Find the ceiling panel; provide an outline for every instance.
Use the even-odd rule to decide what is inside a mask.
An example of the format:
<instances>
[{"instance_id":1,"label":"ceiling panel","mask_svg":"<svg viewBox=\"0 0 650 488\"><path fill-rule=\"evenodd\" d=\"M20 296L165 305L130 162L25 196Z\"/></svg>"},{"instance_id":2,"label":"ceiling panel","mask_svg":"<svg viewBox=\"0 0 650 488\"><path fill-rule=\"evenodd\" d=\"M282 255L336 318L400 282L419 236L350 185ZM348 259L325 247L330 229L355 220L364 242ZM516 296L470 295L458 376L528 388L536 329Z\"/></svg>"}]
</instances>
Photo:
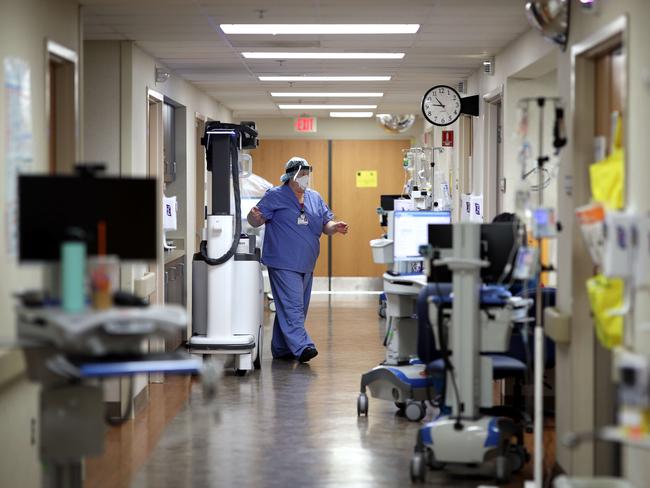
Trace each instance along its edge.
<instances>
[{"instance_id":1,"label":"ceiling panel","mask_svg":"<svg viewBox=\"0 0 650 488\"><path fill-rule=\"evenodd\" d=\"M87 40L132 40L161 63L240 114L266 116L293 113L277 109L276 102L270 95L270 91L380 91L386 93L382 99L345 99L346 102L377 103L381 112L418 112L422 93L436 82L454 84L470 75L480 67L483 59L496 54L528 29L521 0L356 0L266 0L80 0L84 7L84 35ZM412 35L327 36L321 35L279 36L224 35L217 26L222 23L421 23L419 33ZM240 53L245 50L283 51L406 52L404 60L287 60L245 60ZM392 75L392 80L385 82L360 83L260 82L257 77L261 75L310 75Z\"/></svg>"}]
</instances>

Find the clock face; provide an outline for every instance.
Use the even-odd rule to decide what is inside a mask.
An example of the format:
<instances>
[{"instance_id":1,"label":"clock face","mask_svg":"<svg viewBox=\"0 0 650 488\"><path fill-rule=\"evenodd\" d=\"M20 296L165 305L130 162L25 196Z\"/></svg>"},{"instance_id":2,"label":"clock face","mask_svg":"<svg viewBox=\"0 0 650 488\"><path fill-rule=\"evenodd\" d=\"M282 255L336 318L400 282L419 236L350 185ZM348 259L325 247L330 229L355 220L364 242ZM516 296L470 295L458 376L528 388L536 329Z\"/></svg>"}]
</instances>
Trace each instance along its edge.
<instances>
[{"instance_id":1,"label":"clock face","mask_svg":"<svg viewBox=\"0 0 650 488\"><path fill-rule=\"evenodd\" d=\"M422 102L422 111L425 118L431 123L438 126L444 126L449 125L456 121L460 115L461 111L461 98L458 92L452 87L445 85L437 85L427 91Z\"/></svg>"}]
</instances>

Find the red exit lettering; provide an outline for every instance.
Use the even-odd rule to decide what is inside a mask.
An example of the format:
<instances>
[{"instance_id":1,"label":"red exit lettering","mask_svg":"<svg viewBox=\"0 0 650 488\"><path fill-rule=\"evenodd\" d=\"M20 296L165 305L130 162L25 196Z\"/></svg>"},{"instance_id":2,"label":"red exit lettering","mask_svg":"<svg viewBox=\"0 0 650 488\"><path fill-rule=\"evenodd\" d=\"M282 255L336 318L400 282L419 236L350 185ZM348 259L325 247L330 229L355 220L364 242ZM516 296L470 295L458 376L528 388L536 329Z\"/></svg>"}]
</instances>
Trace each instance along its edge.
<instances>
[{"instance_id":1,"label":"red exit lettering","mask_svg":"<svg viewBox=\"0 0 650 488\"><path fill-rule=\"evenodd\" d=\"M296 132L316 132L316 119L313 117L300 117L295 119L294 124L294 128Z\"/></svg>"}]
</instances>

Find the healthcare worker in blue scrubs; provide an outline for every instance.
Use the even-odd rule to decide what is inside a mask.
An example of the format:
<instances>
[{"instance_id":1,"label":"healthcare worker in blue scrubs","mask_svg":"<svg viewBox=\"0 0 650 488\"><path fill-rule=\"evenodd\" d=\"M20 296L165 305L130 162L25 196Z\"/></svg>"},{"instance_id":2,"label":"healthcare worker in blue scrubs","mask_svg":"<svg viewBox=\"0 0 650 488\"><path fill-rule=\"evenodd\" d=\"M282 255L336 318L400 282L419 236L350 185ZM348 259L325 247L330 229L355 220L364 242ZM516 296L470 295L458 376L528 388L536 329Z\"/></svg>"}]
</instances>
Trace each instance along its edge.
<instances>
[{"instance_id":1,"label":"healthcare worker in blue scrubs","mask_svg":"<svg viewBox=\"0 0 650 488\"><path fill-rule=\"evenodd\" d=\"M314 267L320 251L320 235L347 234L349 228L345 222L334 221L334 216L318 192L309 188L312 168L304 158L293 157L285 164L285 172L281 178L282 185L270 189L254 208L248 213L247 221L256 228L266 223L262 261L268 269L271 286L276 306L276 311L271 349L275 359L296 359L303 364L319 354L304 325L310 301Z\"/></svg>"}]
</instances>

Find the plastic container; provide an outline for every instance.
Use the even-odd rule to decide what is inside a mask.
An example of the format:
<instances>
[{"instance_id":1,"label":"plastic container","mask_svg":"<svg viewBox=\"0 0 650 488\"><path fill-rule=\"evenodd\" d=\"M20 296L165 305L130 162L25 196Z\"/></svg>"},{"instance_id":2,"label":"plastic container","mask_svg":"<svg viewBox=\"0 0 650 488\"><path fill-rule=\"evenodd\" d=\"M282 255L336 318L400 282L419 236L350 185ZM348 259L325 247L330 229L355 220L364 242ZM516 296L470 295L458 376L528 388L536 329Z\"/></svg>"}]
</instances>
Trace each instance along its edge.
<instances>
[{"instance_id":1,"label":"plastic container","mask_svg":"<svg viewBox=\"0 0 650 488\"><path fill-rule=\"evenodd\" d=\"M373 257L373 261L378 264L389 264L393 263L393 240L389 239L382 238L371 240L369 243L372 250Z\"/></svg>"},{"instance_id":2,"label":"plastic container","mask_svg":"<svg viewBox=\"0 0 650 488\"><path fill-rule=\"evenodd\" d=\"M588 478L584 477L584 478L560 476L554 480L553 488L634 488L636 487L624 479L608 477Z\"/></svg>"}]
</instances>

